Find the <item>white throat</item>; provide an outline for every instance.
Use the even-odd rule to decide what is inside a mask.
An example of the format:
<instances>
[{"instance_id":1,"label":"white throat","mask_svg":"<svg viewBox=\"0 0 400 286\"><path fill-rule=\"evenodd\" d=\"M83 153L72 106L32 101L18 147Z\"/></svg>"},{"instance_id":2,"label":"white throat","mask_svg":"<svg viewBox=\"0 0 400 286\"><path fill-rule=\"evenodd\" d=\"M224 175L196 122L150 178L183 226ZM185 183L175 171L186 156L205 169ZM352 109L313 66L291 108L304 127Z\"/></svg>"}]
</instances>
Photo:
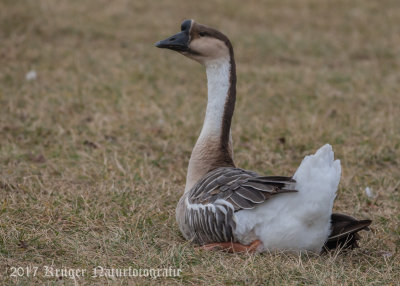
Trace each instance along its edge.
<instances>
[{"instance_id":1,"label":"white throat","mask_svg":"<svg viewBox=\"0 0 400 286\"><path fill-rule=\"evenodd\" d=\"M208 99L205 118L199 139L207 137L219 137L221 135L222 125L222 120L224 112L225 104L227 100L230 84L230 64L229 59L224 58L207 63L206 68L208 92Z\"/></svg>"},{"instance_id":2,"label":"white throat","mask_svg":"<svg viewBox=\"0 0 400 286\"><path fill-rule=\"evenodd\" d=\"M197 181L209 171L210 164L213 160L213 156L217 156L218 148L222 132L222 124L226 102L229 95L230 81L230 58L223 58L216 60L210 61L205 64L207 76L208 94L208 100L205 118L201 132L192 153L189 163L186 183L185 192L189 191Z\"/></svg>"}]
</instances>

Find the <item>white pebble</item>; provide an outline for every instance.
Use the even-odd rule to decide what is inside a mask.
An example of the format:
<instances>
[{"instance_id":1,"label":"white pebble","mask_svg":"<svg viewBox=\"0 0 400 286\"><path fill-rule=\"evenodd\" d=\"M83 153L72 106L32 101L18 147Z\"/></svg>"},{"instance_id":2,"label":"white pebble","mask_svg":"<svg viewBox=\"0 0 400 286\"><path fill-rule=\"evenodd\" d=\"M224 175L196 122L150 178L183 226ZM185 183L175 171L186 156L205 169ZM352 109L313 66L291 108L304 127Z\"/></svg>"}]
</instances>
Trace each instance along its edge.
<instances>
[{"instance_id":1,"label":"white pebble","mask_svg":"<svg viewBox=\"0 0 400 286\"><path fill-rule=\"evenodd\" d=\"M37 72L34 70L32 70L28 72L25 77L27 79L25 80L31 81L36 79L37 77Z\"/></svg>"},{"instance_id":2,"label":"white pebble","mask_svg":"<svg viewBox=\"0 0 400 286\"><path fill-rule=\"evenodd\" d=\"M372 198L376 198L376 196L378 195L374 194L374 192L368 187L365 188L365 192L367 196L367 197Z\"/></svg>"}]
</instances>

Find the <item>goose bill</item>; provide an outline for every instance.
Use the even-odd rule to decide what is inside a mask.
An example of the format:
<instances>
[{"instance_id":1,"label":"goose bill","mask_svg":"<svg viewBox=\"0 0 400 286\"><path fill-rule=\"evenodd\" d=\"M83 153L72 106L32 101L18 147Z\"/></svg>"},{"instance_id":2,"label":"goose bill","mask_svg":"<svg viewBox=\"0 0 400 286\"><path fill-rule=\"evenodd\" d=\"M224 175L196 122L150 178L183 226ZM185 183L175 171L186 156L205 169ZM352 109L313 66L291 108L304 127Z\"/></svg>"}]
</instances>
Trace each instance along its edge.
<instances>
[{"instance_id":1,"label":"goose bill","mask_svg":"<svg viewBox=\"0 0 400 286\"><path fill-rule=\"evenodd\" d=\"M183 31L164 40L160 41L155 44L156 47L160 48L164 48L182 52L187 51L188 51L189 35L187 31Z\"/></svg>"}]
</instances>

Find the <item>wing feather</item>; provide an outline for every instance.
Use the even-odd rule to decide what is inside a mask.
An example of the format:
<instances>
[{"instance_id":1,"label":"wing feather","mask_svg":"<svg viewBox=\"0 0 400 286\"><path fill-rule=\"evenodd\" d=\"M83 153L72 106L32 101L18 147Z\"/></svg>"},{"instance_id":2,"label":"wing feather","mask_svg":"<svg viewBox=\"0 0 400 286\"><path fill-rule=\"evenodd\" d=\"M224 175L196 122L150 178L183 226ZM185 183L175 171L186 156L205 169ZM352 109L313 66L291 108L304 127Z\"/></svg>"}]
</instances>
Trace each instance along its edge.
<instances>
[{"instance_id":1,"label":"wing feather","mask_svg":"<svg viewBox=\"0 0 400 286\"><path fill-rule=\"evenodd\" d=\"M233 231L236 227L235 212L245 209L251 209L258 205L263 203L273 196L281 193L292 192L296 192L295 186L296 182L290 177L275 176L271 177L264 176L260 176L256 173L233 167L221 167L210 172L205 176L189 191L188 198L189 205L194 207L189 207L189 215L185 216L190 227L190 231L194 241L200 244L204 244L213 242L234 241Z\"/></svg>"},{"instance_id":2,"label":"wing feather","mask_svg":"<svg viewBox=\"0 0 400 286\"><path fill-rule=\"evenodd\" d=\"M259 192L256 192L252 190L250 190L241 186L239 186L238 189L235 190L235 194L236 194L254 203L261 203L265 201L265 199L264 195Z\"/></svg>"}]
</instances>

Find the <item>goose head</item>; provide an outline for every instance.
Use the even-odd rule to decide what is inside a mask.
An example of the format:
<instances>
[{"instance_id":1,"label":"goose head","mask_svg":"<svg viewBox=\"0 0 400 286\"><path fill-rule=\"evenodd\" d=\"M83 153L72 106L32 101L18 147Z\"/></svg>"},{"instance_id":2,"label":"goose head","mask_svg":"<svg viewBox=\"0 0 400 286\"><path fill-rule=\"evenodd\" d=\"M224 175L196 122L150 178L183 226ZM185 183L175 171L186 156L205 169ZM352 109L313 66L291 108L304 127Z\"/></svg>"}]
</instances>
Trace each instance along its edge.
<instances>
[{"instance_id":1,"label":"goose head","mask_svg":"<svg viewBox=\"0 0 400 286\"><path fill-rule=\"evenodd\" d=\"M207 26L197 23L193 20L184 20L181 25L181 32L176 34L156 43L155 46L159 48L164 48L173 50L202 64L206 65L216 60L224 59L228 59L233 56L233 51L232 46L228 38L220 32Z\"/></svg>"}]
</instances>

